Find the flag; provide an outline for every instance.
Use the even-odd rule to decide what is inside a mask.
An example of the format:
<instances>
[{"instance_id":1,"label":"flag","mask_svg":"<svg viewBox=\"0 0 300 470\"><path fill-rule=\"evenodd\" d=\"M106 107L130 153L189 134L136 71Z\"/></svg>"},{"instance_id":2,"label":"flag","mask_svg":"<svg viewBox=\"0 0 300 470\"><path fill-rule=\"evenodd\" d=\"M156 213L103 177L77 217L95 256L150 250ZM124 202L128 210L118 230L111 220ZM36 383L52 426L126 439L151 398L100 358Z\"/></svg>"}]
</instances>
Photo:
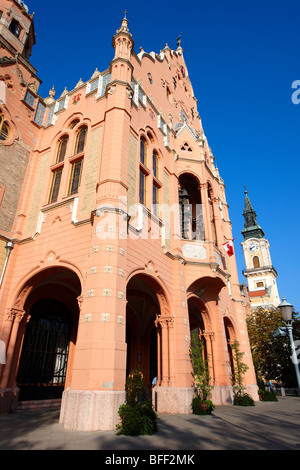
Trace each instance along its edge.
<instances>
[{"instance_id":1,"label":"flag","mask_svg":"<svg viewBox=\"0 0 300 470\"><path fill-rule=\"evenodd\" d=\"M228 255L228 256L232 256L234 253L233 244L233 240L231 240L227 241L227 242L223 244L224 248Z\"/></svg>"}]
</instances>

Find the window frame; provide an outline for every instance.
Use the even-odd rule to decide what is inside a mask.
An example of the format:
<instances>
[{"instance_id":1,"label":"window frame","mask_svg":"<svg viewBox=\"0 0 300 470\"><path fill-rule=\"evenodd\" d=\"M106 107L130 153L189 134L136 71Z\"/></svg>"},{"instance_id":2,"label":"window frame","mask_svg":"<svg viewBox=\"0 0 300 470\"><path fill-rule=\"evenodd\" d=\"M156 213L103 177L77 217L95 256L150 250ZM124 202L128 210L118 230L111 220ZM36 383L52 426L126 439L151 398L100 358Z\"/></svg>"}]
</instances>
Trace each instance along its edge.
<instances>
[{"instance_id":1,"label":"window frame","mask_svg":"<svg viewBox=\"0 0 300 470\"><path fill-rule=\"evenodd\" d=\"M145 206L146 206L147 202L147 175L144 170L140 166L139 179L139 203ZM143 186L142 184L143 181Z\"/></svg>"},{"instance_id":2,"label":"window frame","mask_svg":"<svg viewBox=\"0 0 300 470\"><path fill-rule=\"evenodd\" d=\"M62 179L63 166L53 171L52 172L52 177L50 189L49 193L48 202L50 204L57 202L58 197L60 189L60 187ZM53 198L55 188L57 188L56 198ZM58 175L60 175L60 178L58 184L56 180Z\"/></svg>"},{"instance_id":3,"label":"window frame","mask_svg":"<svg viewBox=\"0 0 300 470\"><path fill-rule=\"evenodd\" d=\"M83 158L81 158L71 162L70 168L70 172L67 195L69 196L73 196L73 195L78 193L80 188L82 172L83 164ZM78 184L75 191L72 188L75 179L74 175L77 165L80 165L80 170L79 175L75 177L78 180Z\"/></svg>"},{"instance_id":4,"label":"window frame","mask_svg":"<svg viewBox=\"0 0 300 470\"><path fill-rule=\"evenodd\" d=\"M69 140L69 136L64 136L62 137L61 137L58 143L57 151L56 156L56 163L60 163L64 162L67 150ZM66 144L64 150L65 151L62 151L62 147L65 142L66 142Z\"/></svg>"},{"instance_id":5,"label":"window frame","mask_svg":"<svg viewBox=\"0 0 300 470\"><path fill-rule=\"evenodd\" d=\"M6 120L5 120L4 116L2 112L0 112L0 142L6 142L9 140L10 136L10 127ZM3 129L4 125L6 128L6 136L5 138L1 138L3 134Z\"/></svg>"},{"instance_id":6,"label":"window frame","mask_svg":"<svg viewBox=\"0 0 300 470\"><path fill-rule=\"evenodd\" d=\"M11 33L18 39L20 39L21 34L22 30L22 27L18 21L14 18L13 17L8 28ZM18 35L16 35L12 28L12 27L13 23L16 28L17 26L19 30Z\"/></svg>"},{"instance_id":7,"label":"window frame","mask_svg":"<svg viewBox=\"0 0 300 470\"><path fill-rule=\"evenodd\" d=\"M141 137L140 140L140 156L139 154L140 159L140 163L141 163L145 166L147 166L148 147L148 145L146 139L143 137Z\"/></svg>"},{"instance_id":8,"label":"window frame","mask_svg":"<svg viewBox=\"0 0 300 470\"><path fill-rule=\"evenodd\" d=\"M74 151L74 155L77 155L83 152L85 148L87 135L88 130L87 126L84 126L79 129L78 130L76 134L75 141ZM82 144L80 141L80 137L83 132L84 132L84 136L83 145ZM79 144L81 144L80 148L79 145Z\"/></svg>"}]
</instances>

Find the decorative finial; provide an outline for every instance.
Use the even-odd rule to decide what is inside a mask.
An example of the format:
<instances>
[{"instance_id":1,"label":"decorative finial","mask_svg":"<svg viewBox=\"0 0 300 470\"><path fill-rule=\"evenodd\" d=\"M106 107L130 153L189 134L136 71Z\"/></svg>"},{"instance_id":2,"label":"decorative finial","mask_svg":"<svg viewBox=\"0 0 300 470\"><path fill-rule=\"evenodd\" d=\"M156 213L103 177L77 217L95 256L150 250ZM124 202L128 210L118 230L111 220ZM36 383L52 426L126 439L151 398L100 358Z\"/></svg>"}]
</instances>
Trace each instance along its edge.
<instances>
[{"instance_id":1,"label":"decorative finial","mask_svg":"<svg viewBox=\"0 0 300 470\"><path fill-rule=\"evenodd\" d=\"M181 47L181 38L182 32L181 32L177 39L177 46L180 47Z\"/></svg>"},{"instance_id":2,"label":"decorative finial","mask_svg":"<svg viewBox=\"0 0 300 470\"><path fill-rule=\"evenodd\" d=\"M121 27L118 31L117 29L117 33L121 32L125 32L130 34L129 32L128 25L128 21L126 16L128 12L125 8L125 11L121 13L123 13L125 15L121 23Z\"/></svg>"},{"instance_id":3,"label":"decorative finial","mask_svg":"<svg viewBox=\"0 0 300 470\"><path fill-rule=\"evenodd\" d=\"M248 191L246 189L246 185L244 185L245 190L244 193L247 194L248 194Z\"/></svg>"}]
</instances>

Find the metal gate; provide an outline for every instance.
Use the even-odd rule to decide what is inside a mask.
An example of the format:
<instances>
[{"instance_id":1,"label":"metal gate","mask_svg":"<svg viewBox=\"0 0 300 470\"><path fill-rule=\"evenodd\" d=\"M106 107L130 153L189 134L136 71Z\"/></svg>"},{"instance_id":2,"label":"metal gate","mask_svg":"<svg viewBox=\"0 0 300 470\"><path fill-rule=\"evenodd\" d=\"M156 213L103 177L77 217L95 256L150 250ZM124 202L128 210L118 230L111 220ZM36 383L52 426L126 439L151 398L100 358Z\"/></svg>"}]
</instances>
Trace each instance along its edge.
<instances>
[{"instance_id":1,"label":"metal gate","mask_svg":"<svg viewBox=\"0 0 300 470\"><path fill-rule=\"evenodd\" d=\"M57 300L53 299L42 299L33 306L30 312L31 317L26 330L19 369L18 380L18 386L20 389L20 400L34 400L41 399L60 398L64 389L69 349L71 326L71 316L69 311L65 305Z\"/></svg>"}]
</instances>

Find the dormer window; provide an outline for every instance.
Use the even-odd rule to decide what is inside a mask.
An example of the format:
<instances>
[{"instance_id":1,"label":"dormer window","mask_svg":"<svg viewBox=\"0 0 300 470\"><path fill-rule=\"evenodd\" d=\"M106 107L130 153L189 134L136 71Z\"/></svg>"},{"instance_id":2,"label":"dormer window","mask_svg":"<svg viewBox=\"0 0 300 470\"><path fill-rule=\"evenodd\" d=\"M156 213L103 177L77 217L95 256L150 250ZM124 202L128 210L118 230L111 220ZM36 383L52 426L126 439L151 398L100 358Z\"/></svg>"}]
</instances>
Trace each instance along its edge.
<instances>
[{"instance_id":1,"label":"dormer window","mask_svg":"<svg viewBox=\"0 0 300 470\"><path fill-rule=\"evenodd\" d=\"M9 29L12 34L17 38L21 37L20 36L21 31L21 27L19 23L15 20L13 19L10 24Z\"/></svg>"}]
</instances>

